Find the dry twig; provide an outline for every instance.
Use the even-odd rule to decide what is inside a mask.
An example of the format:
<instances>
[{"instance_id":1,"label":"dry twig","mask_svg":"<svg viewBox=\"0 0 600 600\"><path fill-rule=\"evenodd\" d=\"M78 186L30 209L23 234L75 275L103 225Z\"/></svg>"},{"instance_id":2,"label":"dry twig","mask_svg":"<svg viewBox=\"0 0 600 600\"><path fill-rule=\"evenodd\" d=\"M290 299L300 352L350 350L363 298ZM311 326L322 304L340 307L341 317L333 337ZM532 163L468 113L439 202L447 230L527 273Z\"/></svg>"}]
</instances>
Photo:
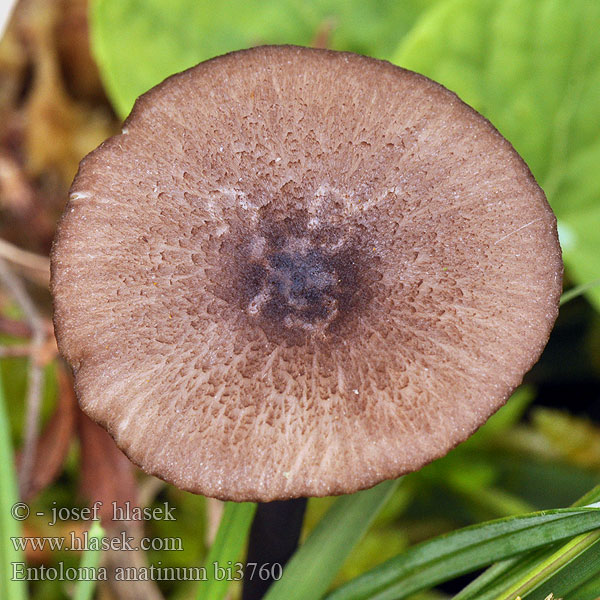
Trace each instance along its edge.
<instances>
[{"instance_id":1,"label":"dry twig","mask_svg":"<svg viewBox=\"0 0 600 600\"><path fill-rule=\"evenodd\" d=\"M19 345L0 346L0 358L25 357L30 357L32 354L32 350L31 345L27 344L17 344Z\"/></svg>"},{"instance_id":2,"label":"dry twig","mask_svg":"<svg viewBox=\"0 0 600 600\"><path fill-rule=\"evenodd\" d=\"M33 282L48 288L49 283L50 273L49 258L24 250L4 240L0 239L0 258L14 265L29 279Z\"/></svg>"}]
</instances>

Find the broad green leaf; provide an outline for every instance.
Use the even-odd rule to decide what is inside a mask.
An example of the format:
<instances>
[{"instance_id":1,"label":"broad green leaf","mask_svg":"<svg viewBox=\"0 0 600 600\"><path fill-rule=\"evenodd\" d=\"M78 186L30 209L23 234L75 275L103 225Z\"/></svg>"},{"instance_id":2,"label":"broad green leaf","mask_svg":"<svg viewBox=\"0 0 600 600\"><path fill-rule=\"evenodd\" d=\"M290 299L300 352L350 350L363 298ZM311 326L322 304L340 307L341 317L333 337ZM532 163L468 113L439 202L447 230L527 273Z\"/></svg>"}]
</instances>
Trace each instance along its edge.
<instances>
[{"instance_id":1,"label":"broad green leaf","mask_svg":"<svg viewBox=\"0 0 600 600\"><path fill-rule=\"evenodd\" d=\"M491 120L524 158L545 191L558 219L565 262L573 279L579 284L598 279L600 272L600 178L598 168L600 161L600 35L600 3L586 0L452 0L434 8L424 16L401 44L393 59L395 63L431 77L457 93L464 100ZM600 309L600 288L592 287L586 293Z\"/></svg>"},{"instance_id":2,"label":"broad green leaf","mask_svg":"<svg viewBox=\"0 0 600 600\"><path fill-rule=\"evenodd\" d=\"M241 503L227 502L223 514L216 537L206 560L207 581L203 581L198 587L198 600L222 600L226 596L228 588L231 582L222 578L215 578L215 572L214 565L227 566L234 564L240 559L240 555L245 544L256 508L256 503Z\"/></svg>"},{"instance_id":3,"label":"broad green leaf","mask_svg":"<svg viewBox=\"0 0 600 600\"><path fill-rule=\"evenodd\" d=\"M424 9L434 4L439 0L374 0L367 2L360 0L263 0L256 2L245 0L226 0L220 3L209 0L93 0L91 14L92 47L109 95L118 113L123 117L128 114L136 98L168 76L215 56L239 49L261 44L284 44L311 45L320 38L332 49L348 50L387 59Z\"/></svg>"},{"instance_id":4,"label":"broad green leaf","mask_svg":"<svg viewBox=\"0 0 600 600\"><path fill-rule=\"evenodd\" d=\"M93 578L87 579L83 578L78 581L75 589L74 600L90 600L93 598L96 582ZM80 566L83 569L97 569L100 563L101 554L101 550L87 550L84 554ZM105 533L99 521L95 521L89 531L89 539L102 539Z\"/></svg>"},{"instance_id":5,"label":"broad green leaf","mask_svg":"<svg viewBox=\"0 0 600 600\"><path fill-rule=\"evenodd\" d=\"M8 598L16 600L23 600L26 596L25 582L20 580L12 580L13 567L11 563L24 562L23 554L15 549L10 538L21 536L20 522L12 517L11 510L19 499L17 491L16 477L14 467L14 461L2 382L0 376L0 598Z\"/></svg>"},{"instance_id":6,"label":"broad green leaf","mask_svg":"<svg viewBox=\"0 0 600 600\"><path fill-rule=\"evenodd\" d=\"M497 520L465 528L420 544L334 591L326 600L399 600L417 591L422 590L497 561L596 529L600 527L600 508L587 507L545 511Z\"/></svg>"},{"instance_id":7,"label":"broad green leaf","mask_svg":"<svg viewBox=\"0 0 600 600\"><path fill-rule=\"evenodd\" d=\"M266 595L264 600L316 600L325 593L346 558L366 531L378 512L389 498L400 481L398 480L384 482L370 489L338 498L286 566L282 578L273 584Z\"/></svg>"}]
</instances>

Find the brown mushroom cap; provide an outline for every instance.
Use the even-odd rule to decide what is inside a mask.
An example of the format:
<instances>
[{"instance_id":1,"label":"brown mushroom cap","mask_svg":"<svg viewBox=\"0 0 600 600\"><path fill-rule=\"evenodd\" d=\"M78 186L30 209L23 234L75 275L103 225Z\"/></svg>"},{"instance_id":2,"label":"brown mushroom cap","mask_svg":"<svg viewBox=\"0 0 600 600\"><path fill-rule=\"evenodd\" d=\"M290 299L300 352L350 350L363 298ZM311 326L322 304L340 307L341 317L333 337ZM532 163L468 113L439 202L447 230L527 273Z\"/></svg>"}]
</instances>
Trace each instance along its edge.
<instances>
[{"instance_id":1,"label":"brown mushroom cap","mask_svg":"<svg viewBox=\"0 0 600 600\"><path fill-rule=\"evenodd\" d=\"M502 405L540 355L556 317L563 273L554 215L525 163L489 122L436 82L387 63L351 54L294 47L261 47L216 58L166 80L138 100L120 135L111 138L83 160L57 234L51 262L56 331L60 350L73 367L81 408L109 431L123 451L146 471L187 490L224 499L263 500L348 493L417 469L463 441Z\"/></svg>"}]
</instances>

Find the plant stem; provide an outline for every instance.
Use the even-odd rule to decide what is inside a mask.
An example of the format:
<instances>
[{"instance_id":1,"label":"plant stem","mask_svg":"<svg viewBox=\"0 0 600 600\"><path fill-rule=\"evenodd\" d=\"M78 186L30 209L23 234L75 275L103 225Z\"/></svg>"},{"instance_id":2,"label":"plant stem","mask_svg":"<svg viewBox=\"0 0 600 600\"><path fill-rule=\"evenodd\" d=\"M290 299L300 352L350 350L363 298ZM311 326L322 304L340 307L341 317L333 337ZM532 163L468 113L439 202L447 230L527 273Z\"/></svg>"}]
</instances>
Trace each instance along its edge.
<instances>
[{"instance_id":1,"label":"plant stem","mask_svg":"<svg viewBox=\"0 0 600 600\"><path fill-rule=\"evenodd\" d=\"M280 574L279 566L283 568L296 549L300 536L307 499L303 498L258 504L250 534L243 587L242 600L261 600L274 580L274 576L278 578Z\"/></svg>"}]
</instances>

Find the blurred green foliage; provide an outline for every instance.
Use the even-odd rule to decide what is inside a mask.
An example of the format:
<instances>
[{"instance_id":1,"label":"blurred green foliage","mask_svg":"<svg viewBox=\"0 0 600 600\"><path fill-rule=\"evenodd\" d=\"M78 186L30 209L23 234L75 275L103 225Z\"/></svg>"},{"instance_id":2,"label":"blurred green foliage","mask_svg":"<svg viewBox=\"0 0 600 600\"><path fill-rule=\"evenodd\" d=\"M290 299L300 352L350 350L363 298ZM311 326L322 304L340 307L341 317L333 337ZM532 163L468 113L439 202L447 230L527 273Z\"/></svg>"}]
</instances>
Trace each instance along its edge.
<instances>
[{"instance_id":1,"label":"blurred green foliage","mask_svg":"<svg viewBox=\"0 0 600 600\"><path fill-rule=\"evenodd\" d=\"M439 0L310 0L227 0L220 2L209 0L95 0L92 5L92 45L107 89L118 113L123 117L128 114L136 98L171 74L181 71L214 56L260 44L284 44L311 45L321 37L330 48L367 54L380 58L389 57L402 37L426 8L436 4Z\"/></svg>"},{"instance_id":2,"label":"blurred green foliage","mask_svg":"<svg viewBox=\"0 0 600 600\"><path fill-rule=\"evenodd\" d=\"M600 4L586 0L451 0L441 4L425 16L403 41L393 57L393 62L422 73L444 84L488 118L513 145L526 161L546 194L559 222L559 232L568 273L574 281L582 284L600 276L600 180L596 166L600 163ZM590 299L600 308L600 286L588 291Z\"/></svg>"}]
</instances>

